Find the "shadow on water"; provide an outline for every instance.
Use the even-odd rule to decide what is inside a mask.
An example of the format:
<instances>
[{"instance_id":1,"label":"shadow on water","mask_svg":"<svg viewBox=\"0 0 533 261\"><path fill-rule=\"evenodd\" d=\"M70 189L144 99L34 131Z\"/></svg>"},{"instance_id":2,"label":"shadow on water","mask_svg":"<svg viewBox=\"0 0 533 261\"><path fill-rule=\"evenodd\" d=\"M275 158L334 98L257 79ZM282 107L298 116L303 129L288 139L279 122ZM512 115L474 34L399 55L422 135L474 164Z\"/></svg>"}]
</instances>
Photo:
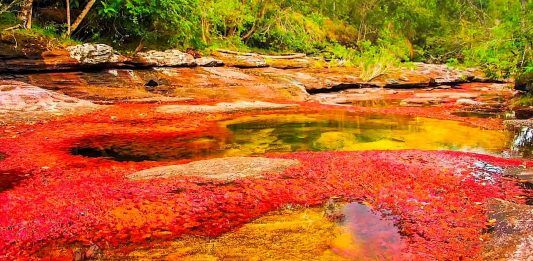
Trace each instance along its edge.
<instances>
[{"instance_id":1,"label":"shadow on water","mask_svg":"<svg viewBox=\"0 0 533 261\"><path fill-rule=\"evenodd\" d=\"M339 237L333 245L333 251L339 255L350 259L377 260L388 260L398 255L405 246L398 229L395 225L393 219L384 217L381 213L375 211L365 205L357 203L351 203L346 206L344 210L345 219L343 225L346 229L347 233ZM340 239L345 242L339 242Z\"/></svg>"},{"instance_id":2,"label":"shadow on water","mask_svg":"<svg viewBox=\"0 0 533 261\"><path fill-rule=\"evenodd\" d=\"M185 136L173 137L164 134L162 135L154 135L149 137L142 135L130 135L126 137L102 135L90 137L80 141L78 146L71 149L72 155L79 155L92 158L106 158L121 162L126 162L131 161L135 162L148 161L164 161L184 159L198 159L216 155L220 148L220 141L215 138L210 136L195 138Z\"/></svg>"}]
</instances>

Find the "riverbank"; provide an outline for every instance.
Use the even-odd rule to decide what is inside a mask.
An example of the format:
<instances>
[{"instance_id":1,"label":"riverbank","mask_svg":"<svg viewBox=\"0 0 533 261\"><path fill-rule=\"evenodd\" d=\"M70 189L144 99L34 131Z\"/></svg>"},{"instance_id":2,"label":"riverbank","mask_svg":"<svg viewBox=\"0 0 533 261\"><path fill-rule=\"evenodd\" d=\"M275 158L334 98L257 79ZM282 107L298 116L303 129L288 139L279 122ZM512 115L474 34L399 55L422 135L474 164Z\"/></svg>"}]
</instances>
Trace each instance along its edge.
<instances>
[{"instance_id":1,"label":"riverbank","mask_svg":"<svg viewBox=\"0 0 533 261\"><path fill-rule=\"evenodd\" d=\"M52 59L10 60L12 68L0 75L0 203L0 258L10 259L20 257L85 259L89 258L232 258L239 248L233 241L246 238L242 245L252 246L256 243L276 245L279 237L286 239L284 251L245 253L259 257L281 258L314 249L313 255L337 259L366 257L358 248L366 227L357 227L350 233L343 231L355 222L334 207L357 204L373 220L387 219L387 237L398 244L386 244L385 253L373 248L375 255L394 252L404 259L437 259L525 257L530 230L525 227L509 232L503 229L512 217L527 221L531 216L531 145L531 128L517 120L510 101L516 94L511 83L489 81L474 70L456 70L443 65L417 64L388 71L371 79L361 79L361 69L350 67L316 67L312 58L298 56L289 58L223 52L213 58L199 58L177 51L139 53L134 57L122 57L107 48L77 47ZM303 237L298 223L326 220L323 226L312 225ZM261 236L255 227L259 224L272 229ZM516 127L506 127L503 121L518 122ZM200 65L199 59L217 61ZM302 221L301 213L309 213L310 217ZM215 240L213 249L206 248L211 240ZM310 234L321 238L306 241ZM287 66L294 57L297 65Z\"/></svg>"}]
</instances>

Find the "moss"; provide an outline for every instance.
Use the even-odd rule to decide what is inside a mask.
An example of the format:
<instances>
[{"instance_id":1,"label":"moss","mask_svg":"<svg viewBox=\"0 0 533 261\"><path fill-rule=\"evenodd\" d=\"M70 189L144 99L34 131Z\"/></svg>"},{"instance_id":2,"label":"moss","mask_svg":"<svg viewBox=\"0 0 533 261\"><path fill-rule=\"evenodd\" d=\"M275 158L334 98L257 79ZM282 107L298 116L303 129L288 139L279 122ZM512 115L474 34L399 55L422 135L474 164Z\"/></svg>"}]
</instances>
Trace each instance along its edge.
<instances>
[{"instance_id":1,"label":"moss","mask_svg":"<svg viewBox=\"0 0 533 261\"><path fill-rule=\"evenodd\" d=\"M513 107L524 107L533 106L533 94L530 93L519 97L513 100Z\"/></svg>"}]
</instances>

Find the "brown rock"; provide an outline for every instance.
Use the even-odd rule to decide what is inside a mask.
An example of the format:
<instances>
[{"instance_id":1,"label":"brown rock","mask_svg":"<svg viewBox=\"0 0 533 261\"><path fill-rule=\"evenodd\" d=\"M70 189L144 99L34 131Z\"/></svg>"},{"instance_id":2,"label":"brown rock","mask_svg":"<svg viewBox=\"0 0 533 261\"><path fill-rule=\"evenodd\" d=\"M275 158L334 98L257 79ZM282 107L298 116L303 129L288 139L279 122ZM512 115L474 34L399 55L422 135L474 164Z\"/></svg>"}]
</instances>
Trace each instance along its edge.
<instances>
[{"instance_id":1,"label":"brown rock","mask_svg":"<svg viewBox=\"0 0 533 261\"><path fill-rule=\"evenodd\" d=\"M297 104L279 104L267 102L257 101L237 101L239 102L227 103L220 103L213 105L165 105L161 106L156 109L158 112L171 113L215 113L243 111L258 110L264 110L283 109L297 107Z\"/></svg>"},{"instance_id":2,"label":"brown rock","mask_svg":"<svg viewBox=\"0 0 533 261\"><path fill-rule=\"evenodd\" d=\"M443 102L443 100L438 98L406 98L408 99L403 99L400 103L401 106L419 106L432 105L439 104Z\"/></svg>"},{"instance_id":3,"label":"brown rock","mask_svg":"<svg viewBox=\"0 0 533 261\"><path fill-rule=\"evenodd\" d=\"M227 158L219 158L192 162L187 164L166 166L153 168L141 171L128 175L127 178L134 180L142 180L162 178L184 177L193 176L226 181L230 181L241 178L252 177L258 178L268 174L276 174L281 173L288 168L299 165L299 161L290 159L282 159L255 157L231 157Z\"/></svg>"},{"instance_id":4,"label":"brown rock","mask_svg":"<svg viewBox=\"0 0 533 261\"><path fill-rule=\"evenodd\" d=\"M98 106L88 101L82 100L58 93L40 88L32 85L17 81L0 80L0 121L7 122L15 121L19 120L24 121L28 118L34 119L43 118L70 113L79 113L88 112L98 108Z\"/></svg>"},{"instance_id":5,"label":"brown rock","mask_svg":"<svg viewBox=\"0 0 533 261\"><path fill-rule=\"evenodd\" d=\"M523 108L519 108L515 109L515 117L518 119L528 119L533 118L533 107L525 107Z\"/></svg>"},{"instance_id":6,"label":"brown rock","mask_svg":"<svg viewBox=\"0 0 533 261\"><path fill-rule=\"evenodd\" d=\"M224 62L221 61L212 57L200 57L202 58L197 58L196 57L195 62L198 66L205 67L217 67L224 66Z\"/></svg>"},{"instance_id":7,"label":"brown rock","mask_svg":"<svg viewBox=\"0 0 533 261\"><path fill-rule=\"evenodd\" d=\"M216 52L212 55L221 60L228 66L242 68L255 68L268 67L266 60L261 56L257 54L248 53L244 54L236 53Z\"/></svg>"},{"instance_id":8,"label":"brown rock","mask_svg":"<svg viewBox=\"0 0 533 261\"><path fill-rule=\"evenodd\" d=\"M490 235L490 239L485 243L483 256L484 260L532 260L533 258L533 227L533 207L528 205L521 205L498 199L492 199L489 203L489 220L494 220L495 224Z\"/></svg>"}]
</instances>

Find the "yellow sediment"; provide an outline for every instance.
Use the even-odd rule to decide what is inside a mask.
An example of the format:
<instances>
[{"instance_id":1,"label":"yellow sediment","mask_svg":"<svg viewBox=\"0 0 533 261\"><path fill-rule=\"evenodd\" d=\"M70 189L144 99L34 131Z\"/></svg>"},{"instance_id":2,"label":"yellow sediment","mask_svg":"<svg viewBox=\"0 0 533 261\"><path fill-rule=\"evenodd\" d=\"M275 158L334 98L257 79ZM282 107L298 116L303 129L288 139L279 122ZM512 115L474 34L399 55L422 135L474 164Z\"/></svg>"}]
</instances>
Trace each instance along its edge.
<instances>
[{"instance_id":1,"label":"yellow sediment","mask_svg":"<svg viewBox=\"0 0 533 261\"><path fill-rule=\"evenodd\" d=\"M341 254L345 252L353 254L357 246L349 233L345 232L344 228L329 220L324 215L322 209L314 208L312 209L288 210L274 212L258 219L222 236L212 239L193 237L184 238L180 240L154 247L148 250L137 250L131 253L129 257L144 260L158 259L169 260L270 260L347 260Z\"/></svg>"}]
</instances>

